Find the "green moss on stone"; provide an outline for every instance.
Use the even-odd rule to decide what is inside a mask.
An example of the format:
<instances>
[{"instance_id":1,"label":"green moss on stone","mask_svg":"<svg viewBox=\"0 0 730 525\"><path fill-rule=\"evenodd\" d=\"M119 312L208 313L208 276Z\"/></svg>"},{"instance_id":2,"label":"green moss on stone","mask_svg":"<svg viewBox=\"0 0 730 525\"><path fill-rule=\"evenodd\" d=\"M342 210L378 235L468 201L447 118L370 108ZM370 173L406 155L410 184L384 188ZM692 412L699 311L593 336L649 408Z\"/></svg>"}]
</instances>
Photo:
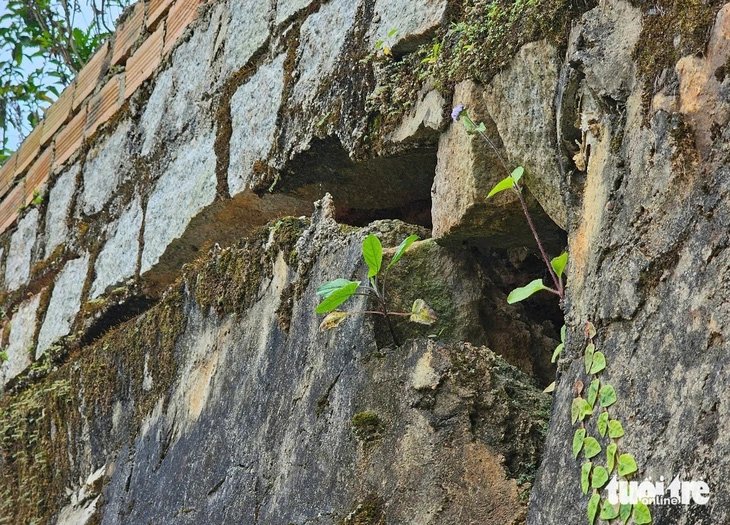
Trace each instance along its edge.
<instances>
[{"instance_id":1,"label":"green moss on stone","mask_svg":"<svg viewBox=\"0 0 730 525\"><path fill-rule=\"evenodd\" d=\"M359 440L366 442L373 441L380 437L383 424L382 421L378 415L372 412L359 412L354 415L352 419L352 424L353 432Z\"/></svg>"}]
</instances>

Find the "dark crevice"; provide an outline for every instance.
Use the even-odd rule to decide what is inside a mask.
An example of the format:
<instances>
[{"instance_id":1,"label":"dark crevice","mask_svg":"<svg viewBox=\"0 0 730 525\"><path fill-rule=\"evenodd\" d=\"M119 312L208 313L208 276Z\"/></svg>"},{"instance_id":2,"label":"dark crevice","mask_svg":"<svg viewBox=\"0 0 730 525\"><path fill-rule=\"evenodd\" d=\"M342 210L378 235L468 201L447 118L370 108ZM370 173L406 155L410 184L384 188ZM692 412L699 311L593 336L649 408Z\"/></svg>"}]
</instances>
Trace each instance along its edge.
<instances>
[{"instance_id":1,"label":"dark crevice","mask_svg":"<svg viewBox=\"0 0 730 525\"><path fill-rule=\"evenodd\" d=\"M87 328L80 340L80 344L82 347L90 344L97 339L113 328L143 313L156 304L156 300L143 295L133 296L127 300L111 306L97 319Z\"/></svg>"}]
</instances>

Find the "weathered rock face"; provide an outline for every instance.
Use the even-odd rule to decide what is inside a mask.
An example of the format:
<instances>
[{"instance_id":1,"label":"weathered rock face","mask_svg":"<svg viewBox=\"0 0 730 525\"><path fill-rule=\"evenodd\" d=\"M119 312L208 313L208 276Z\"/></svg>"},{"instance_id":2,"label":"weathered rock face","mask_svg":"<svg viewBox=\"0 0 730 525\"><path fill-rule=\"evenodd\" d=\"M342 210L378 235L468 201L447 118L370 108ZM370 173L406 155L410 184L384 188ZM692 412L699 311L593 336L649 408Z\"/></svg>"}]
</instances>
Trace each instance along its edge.
<instances>
[{"instance_id":1,"label":"weathered rock face","mask_svg":"<svg viewBox=\"0 0 730 525\"><path fill-rule=\"evenodd\" d=\"M724 78L705 82L688 81L687 75L696 75L702 61L717 61L716 52L728 45L726 7L717 15L706 59L688 58L655 73L667 81L644 84L636 72L644 65L635 59L637 46L651 45L662 35L651 32L661 20L644 19L645 32L641 34L642 11L624 2L611 2L586 14L573 31L561 75L565 82L558 105L564 117L564 135L574 117L583 137L580 151L575 152L576 167L568 171L574 197L568 208L571 264L566 313L569 343L561 369L543 463L532 494L528 524L573 523L584 520L588 497L582 495L579 482L582 459L572 459L571 445L576 425L571 426L570 412L576 380L589 384L582 357L586 342L582 326L589 320L597 327L596 349L605 354L608 365L600 380L614 387L619 401L607 410L624 425L625 436L617 440L619 453L632 453L639 467L634 480L682 477L686 481L705 481L711 489L707 505L652 505L653 524L728 523L728 494L723 488L727 468L727 440L720 429L730 424L725 400L728 308L727 281L730 269L727 246L729 172L725 166L728 136L720 127L727 120L722 110L705 115L698 98L719 101ZM595 414L587 424L588 434L598 437ZM593 463L606 465L603 453ZM716 132L710 137L705 130L714 125ZM598 439L604 449L611 440Z\"/></svg>"},{"instance_id":2,"label":"weathered rock face","mask_svg":"<svg viewBox=\"0 0 730 525\"><path fill-rule=\"evenodd\" d=\"M334 332L319 332L315 290L320 283L341 275L359 279L366 272L359 246L366 233L375 232L390 246L418 228L389 220L345 234L330 217L320 216L309 226L298 218L281 221L237 247L216 251L193 267L158 306L72 355L69 362L21 395L30 400L3 413L2 426L20 433L21 439L4 438L2 470L13 522L56 516L58 523L84 523L93 516L101 523L181 522L258 523L456 523L524 523L526 484L539 461L550 399L536 388L532 379L486 348L463 342L472 335L479 339L480 286L473 274L480 264L466 251L447 250L428 240L417 244L403 257L404 271L392 274L393 309L405 294L415 293L445 312L434 327L422 327L401 347L393 347L385 326L368 316L353 316ZM49 467L36 484L26 475L33 462L22 458L10 462L11 452L23 448ZM35 410L50 410L45 419L34 422ZM367 308L366 300L357 300L351 309ZM25 441L31 435L42 436L34 445ZM64 493L68 483L73 483L73 496ZM44 494L44 503L35 503L36 494Z\"/></svg>"},{"instance_id":3,"label":"weathered rock face","mask_svg":"<svg viewBox=\"0 0 730 525\"><path fill-rule=\"evenodd\" d=\"M597 379L613 386L618 400L607 409L626 432L613 443L638 461L633 480L681 477L709 483L708 505L653 505L654 524L730 523L724 479L728 466L726 380L723 374L728 346L728 245L730 173L727 167L730 6L718 1L493 2L488 0L410 2L282 0L207 3L151 76L109 122L55 166L44 201L24 210L14 228L0 235L2 342L9 359L0 366L4 396L0 402L0 521L76 523L437 523L584 523L589 497L580 490L581 457L573 459L571 405L593 379L584 369L585 322L598 328L593 341L608 363ZM335 277L365 279L359 243L371 231L392 247L413 231L427 239L430 227L434 238L415 244L390 275L392 306L407 311L418 296L436 308L440 323L430 328L397 323L398 349L381 319L355 316L334 332L318 332L316 286ZM569 249L568 286L563 308L567 332L542 462L546 398L540 391L556 374L549 361L563 318L551 296L507 306L507 292L545 275L514 194L485 199L489 189L517 164L525 167L525 198L551 255ZM494 149L449 120L449 107L461 103L485 127ZM598 408L584 427L602 446L593 464L604 464L609 439L598 436ZM329 191L335 196L314 210L313 220L281 217L312 214L313 202ZM540 462L528 509L524 501Z\"/></svg>"}]
</instances>

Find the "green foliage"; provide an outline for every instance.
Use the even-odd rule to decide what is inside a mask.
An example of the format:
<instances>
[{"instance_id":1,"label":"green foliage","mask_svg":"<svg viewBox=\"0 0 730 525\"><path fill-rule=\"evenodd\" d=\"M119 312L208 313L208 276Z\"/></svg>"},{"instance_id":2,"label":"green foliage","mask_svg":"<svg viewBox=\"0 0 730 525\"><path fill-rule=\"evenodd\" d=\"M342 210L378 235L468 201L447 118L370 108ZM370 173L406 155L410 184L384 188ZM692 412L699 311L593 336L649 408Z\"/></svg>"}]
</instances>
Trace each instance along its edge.
<instances>
[{"instance_id":1,"label":"green foliage","mask_svg":"<svg viewBox=\"0 0 730 525\"><path fill-rule=\"evenodd\" d=\"M651 513L647 505L640 501L633 505L633 510L634 520L637 525L646 525L651 523L652 521Z\"/></svg>"},{"instance_id":2,"label":"green foliage","mask_svg":"<svg viewBox=\"0 0 730 525\"><path fill-rule=\"evenodd\" d=\"M612 385L602 384L599 376L607 367L607 361L604 354L596 349L593 339L598 334L593 323L586 322L584 332L588 340L584 352L583 366L586 373L594 376L588 388L587 401L582 398L584 383L578 379L574 388L576 395L571 406L571 419L574 425L580 419L581 425L575 432L573 439L573 454L576 460L581 448L586 458L594 461L586 473L586 462L581 466L581 486L584 494L588 493L589 486L595 490L588 503L587 516L590 524L594 523L599 508L600 490L604 487L615 467L620 477L630 476L638 470L635 460L631 454L620 454L617 441L624 436L625 432L620 420L610 418L608 408L617 402L616 391ZM588 434L584 419L592 414L597 401L602 408L597 419L596 427L601 438L611 440L605 447L606 467L595 463L599 454L604 450L598 440ZM600 507L600 519L609 521L619 518L621 523L625 525L632 512L632 505L613 506L605 499ZM651 524L651 516L646 505L638 511L634 505L633 510L635 523ZM560 262L552 267L558 273L562 270ZM583 439L582 443L575 443L579 438Z\"/></svg>"},{"instance_id":3,"label":"green foliage","mask_svg":"<svg viewBox=\"0 0 730 525\"><path fill-rule=\"evenodd\" d=\"M397 345L395 334L390 323L389 316L399 316L408 317L409 321L420 324L431 325L438 319L435 313L422 299L415 299L410 312L393 312L389 311L386 299L386 280L388 270L401 259L411 245L419 238L413 234L400 243L387 267L383 271L383 250L381 242L377 236L370 234L362 242L362 254L368 269L369 285L362 285L362 281L356 281L340 278L324 283L317 288L316 294L321 296L323 300L315 309L316 314L328 314L320 324L320 331L329 330L337 327L349 316L361 313L380 315L386 319L395 344ZM343 312L336 308L354 295L363 295L374 299L378 304L378 310L355 312ZM382 283L377 282L382 277Z\"/></svg>"},{"instance_id":4,"label":"green foliage","mask_svg":"<svg viewBox=\"0 0 730 525\"><path fill-rule=\"evenodd\" d=\"M602 466L599 465L594 467L591 478L591 487L596 489L600 489L607 483L609 475L606 469Z\"/></svg>"},{"instance_id":5,"label":"green foliage","mask_svg":"<svg viewBox=\"0 0 730 525\"><path fill-rule=\"evenodd\" d=\"M535 293L542 290L548 290L549 288L543 284L542 279L535 279L527 285L513 290L508 296L507 300L508 304L513 304L529 297Z\"/></svg>"},{"instance_id":6,"label":"green foliage","mask_svg":"<svg viewBox=\"0 0 730 525\"><path fill-rule=\"evenodd\" d=\"M552 355L551 360L552 363L556 363L555 362L564 348L566 333L566 327L564 324L561 330L561 342L555 349Z\"/></svg>"},{"instance_id":7,"label":"green foliage","mask_svg":"<svg viewBox=\"0 0 730 525\"><path fill-rule=\"evenodd\" d=\"M619 476L626 476L633 473L637 471L638 468L634 458L631 454L621 454L618 458L618 472Z\"/></svg>"},{"instance_id":8,"label":"green foliage","mask_svg":"<svg viewBox=\"0 0 730 525\"><path fill-rule=\"evenodd\" d=\"M561 278L568 261L568 254L569 253L565 252L559 256L552 259L551 261L551 265L558 278Z\"/></svg>"},{"instance_id":9,"label":"green foliage","mask_svg":"<svg viewBox=\"0 0 730 525\"><path fill-rule=\"evenodd\" d=\"M10 155L15 146L11 139L24 136L37 125L42 116L42 110L57 98L61 91L83 67L106 37L113 31L113 21L124 6L130 4L129 0L7 0L3 13L0 17L0 57L4 57L0 64L0 164ZM83 11L93 14L93 21L84 21Z\"/></svg>"},{"instance_id":10,"label":"green foliage","mask_svg":"<svg viewBox=\"0 0 730 525\"><path fill-rule=\"evenodd\" d=\"M584 454L586 459L590 459L598 455L602 450L601 446L595 438L591 437L585 437L583 444Z\"/></svg>"},{"instance_id":11,"label":"green foliage","mask_svg":"<svg viewBox=\"0 0 730 525\"><path fill-rule=\"evenodd\" d=\"M590 474L592 467L592 462L588 461L582 465L581 470L581 487L583 494L587 494L590 486Z\"/></svg>"},{"instance_id":12,"label":"green foliage","mask_svg":"<svg viewBox=\"0 0 730 525\"><path fill-rule=\"evenodd\" d=\"M604 501L599 515L600 519L607 520L615 519L619 514L618 505L615 506L610 504L607 498Z\"/></svg>"},{"instance_id":13,"label":"green foliage","mask_svg":"<svg viewBox=\"0 0 730 525\"><path fill-rule=\"evenodd\" d=\"M0 364L9 360L9 357L6 350L4 349L0 351Z\"/></svg>"},{"instance_id":14,"label":"green foliage","mask_svg":"<svg viewBox=\"0 0 730 525\"><path fill-rule=\"evenodd\" d=\"M587 509L587 515L590 525L594 524L597 513L600 500L600 495L596 492L594 492L589 501Z\"/></svg>"},{"instance_id":15,"label":"green foliage","mask_svg":"<svg viewBox=\"0 0 730 525\"><path fill-rule=\"evenodd\" d=\"M572 449L574 457L576 460L582 448L586 433L586 429L582 427L576 430L573 439Z\"/></svg>"}]
</instances>

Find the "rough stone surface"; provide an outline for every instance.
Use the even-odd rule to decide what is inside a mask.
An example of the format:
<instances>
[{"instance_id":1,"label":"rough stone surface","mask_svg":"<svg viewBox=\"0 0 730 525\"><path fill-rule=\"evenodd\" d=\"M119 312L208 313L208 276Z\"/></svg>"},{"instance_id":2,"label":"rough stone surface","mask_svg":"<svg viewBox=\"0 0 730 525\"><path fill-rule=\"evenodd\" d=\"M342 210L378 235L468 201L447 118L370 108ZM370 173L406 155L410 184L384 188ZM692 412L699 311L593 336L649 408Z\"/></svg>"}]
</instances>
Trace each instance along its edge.
<instances>
[{"instance_id":1,"label":"rough stone surface","mask_svg":"<svg viewBox=\"0 0 730 525\"><path fill-rule=\"evenodd\" d=\"M71 203L75 189L76 183L76 178L79 172L79 166L75 165L58 177L48 196L48 207L46 213L45 231L46 235L45 250L45 258L49 257L57 247L65 241L68 229L68 220Z\"/></svg>"},{"instance_id":2,"label":"rough stone surface","mask_svg":"<svg viewBox=\"0 0 730 525\"><path fill-rule=\"evenodd\" d=\"M215 76L211 66L224 12L224 6L217 6L198 30L194 32L190 39L174 50L171 67L163 72L158 78L140 122L142 134L142 155L149 155L161 142L168 143L186 129L195 130L195 123L202 119L201 112L207 109L209 103L204 95L209 92Z\"/></svg>"},{"instance_id":3,"label":"rough stone surface","mask_svg":"<svg viewBox=\"0 0 730 525\"><path fill-rule=\"evenodd\" d=\"M197 137L180 151L157 182L147 204L145 216L144 245L141 261L141 273L147 272L158 262L172 241L182 236L190 220L214 200L216 193L215 156L213 151L214 133L211 129L205 134Z\"/></svg>"},{"instance_id":4,"label":"rough stone surface","mask_svg":"<svg viewBox=\"0 0 730 525\"><path fill-rule=\"evenodd\" d=\"M411 139L418 138L422 134L435 131L440 129L444 123L444 111L446 102L440 92L428 82L422 89L417 102L409 113L405 115L400 125L387 139L396 143Z\"/></svg>"},{"instance_id":5,"label":"rough stone surface","mask_svg":"<svg viewBox=\"0 0 730 525\"><path fill-rule=\"evenodd\" d=\"M300 44L298 50L298 60L295 72L296 84L293 90L293 104L306 108L312 105L322 83L328 75L332 74L338 62L342 57L341 53L349 32L355 22L359 0L342 0L337 2L329 2L322 6L318 12L308 17L301 27Z\"/></svg>"},{"instance_id":6,"label":"rough stone surface","mask_svg":"<svg viewBox=\"0 0 730 525\"><path fill-rule=\"evenodd\" d=\"M6 349L8 360L0 366L0 389L11 379L27 368L32 362L32 346L36 328L37 311L42 296L38 294L20 305L17 312L12 317L8 345Z\"/></svg>"},{"instance_id":7,"label":"rough stone surface","mask_svg":"<svg viewBox=\"0 0 730 525\"><path fill-rule=\"evenodd\" d=\"M118 186L132 174L129 152L131 122L127 122L118 126L114 133L90 152L82 172L83 182L83 192L81 200L81 211L88 216L100 212L113 196Z\"/></svg>"},{"instance_id":8,"label":"rough stone surface","mask_svg":"<svg viewBox=\"0 0 730 525\"><path fill-rule=\"evenodd\" d=\"M94 265L95 277L90 293L90 299L94 299L103 293L111 285L122 282L135 274L138 259L139 247L139 235L142 224L143 212L139 198L135 198L130 204L116 223L110 226L110 237L102 249Z\"/></svg>"},{"instance_id":9,"label":"rough stone surface","mask_svg":"<svg viewBox=\"0 0 730 525\"><path fill-rule=\"evenodd\" d=\"M52 293L41 328L38 335L38 342L35 355L36 360L58 339L70 333L74 321L81 307L81 296L88 271L89 255L85 254L81 257L68 261L58 275L54 284Z\"/></svg>"},{"instance_id":10,"label":"rough stone surface","mask_svg":"<svg viewBox=\"0 0 730 525\"><path fill-rule=\"evenodd\" d=\"M23 218L19 220L17 229L12 235L6 261L5 278L5 288L10 291L16 290L21 286L27 283L29 278L34 245L35 246L38 227L39 213L37 209L31 209Z\"/></svg>"},{"instance_id":11,"label":"rough stone surface","mask_svg":"<svg viewBox=\"0 0 730 525\"><path fill-rule=\"evenodd\" d=\"M557 48L544 41L524 45L517 54L508 69L496 75L484 91L486 108L495 125L512 166L522 165L525 169L525 180L531 192L546 212L559 227L565 230L567 222L564 200L565 191L557 158L556 127L554 107L560 64Z\"/></svg>"},{"instance_id":12,"label":"rough stone surface","mask_svg":"<svg viewBox=\"0 0 730 525\"><path fill-rule=\"evenodd\" d=\"M331 218L331 205L300 235L284 232L282 222L246 245L215 251L185 281L180 303L162 303L146 316L148 324L128 323L110 337L143 348L150 334L156 342L174 329L163 321L168 315L184 314L184 328L174 344L174 375L154 367L156 356L146 354L134 362L141 375L120 362L105 380L107 369L99 360L115 357L104 349L116 344L105 338L93 349L85 349L57 375L79 370L86 386L82 400L72 396L65 414L100 413L84 421L72 439L71 463L80 480L98 468L108 467L96 520L104 524L157 522L300 523L318 519L335 524L359 515L389 523L480 523L499 525L524 522L525 506L520 476L538 461L549 398L524 374L484 347L425 336L435 330L461 340L469 334L444 311L442 325L413 327L415 337L396 349L384 324L368 316L354 316L333 332L320 332L315 290L321 282L343 275L359 279L367 273L359 247L366 233L377 233L389 247L419 228L387 220L345 234ZM407 294L418 288L433 305L451 304L460 321L478 319L477 283L470 280L476 261L467 250L450 251L428 240L401 259L418 265L406 268L391 288ZM97 494L74 481L63 496L64 512L81 514ZM235 269L248 268L261 279L247 283ZM138 406L145 392L157 392L158 400L148 399L145 411ZM450 279L440 287L424 287L423 281L438 282L440 278ZM347 305L348 310L367 306L361 298ZM461 282L468 289L464 294L454 283ZM289 226L304 223L290 218ZM139 410L138 417L123 419Z\"/></svg>"},{"instance_id":13,"label":"rough stone surface","mask_svg":"<svg viewBox=\"0 0 730 525\"><path fill-rule=\"evenodd\" d=\"M277 112L274 108L280 107L284 80L283 67L285 56L281 55L269 64L262 67L247 83L240 87L232 97L231 106L232 131L230 146L230 162L228 176L228 185L231 196L241 193L250 186L255 177L254 168L257 163L265 163L272 146L277 129Z\"/></svg>"},{"instance_id":14,"label":"rough stone surface","mask_svg":"<svg viewBox=\"0 0 730 525\"><path fill-rule=\"evenodd\" d=\"M730 424L725 396L729 317L727 283L730 272L727 231L730 220L730 176L725 161L729 134L720 131L711 145L695 134L680 112L655 105L647 108L641 84L633 76L635 69L629 54L637 35L637 12L625 2L610 2L604 12L596 7L573 31L562 78L578 84L564 92L559 104L588 138L591 147L573 173L586 172L574 182L575 199L571 201L569 243L571 262L566 308L568 333L546 446L546 453L532 492L528 524L573 523L584 519L588 498L581 493L579 483L581 460L574 460L569 447L576 427L569 418L577 380L589 384L582 357L587 342L583 334L584 322L591 321L597 329L595 348L605 355L608 365L599 380L614 387L618 401L607 410L624 425L625 436L618 440L619 452L633 454L639 467L633 479L701 480L710 486L710 499L707 505L651 505L653 524L725 523L730 517L723 473L729 469L727 439L721 429ZM598 436L594 416L585 423L590 436ZM606 464L603 453L593 463ZM604 449L609 440L598 439Z\"/></svg>"},{"instance_id":15,"label":"rough stone surface","mask_svg":"<svg viewBox=\"0 0 730 525\"><path fill-rule=\"evenodd\" d=\"M251 58L255 51L263 45L269 36L269 26L274 14L276 3L272 0L246 0L231 11L230 19L228 23L225 47L223 72L226 77L242 68Z\"/></svg>"},{"instance_id":16,"label":"rough stone surface","mask_svg":"<svg viewBox=\"0 0 730 525\"><path fill-rule=\"evenodd\" d=\"M377 0L374 7L375 19L372 27L370 40L374 43L381 40L398 53L414 51L419 44L428 40L439 26L443 23L448 2L444 0L429 0L425 2L394 2L386 0ZM398 32L392 36L388 35L394 30Z\"/></svg>"},{"instance_id":17,"label":"rough stone surface","mask_svg":"<svg viewBox=\"0 0 730 525\"><path fill-rule=\"evenodd\" d=\"M276 3L276 10L275 25L279 25L292 15L310 5L313 0L278 0Z\"/></svg>"}]
</instances>

